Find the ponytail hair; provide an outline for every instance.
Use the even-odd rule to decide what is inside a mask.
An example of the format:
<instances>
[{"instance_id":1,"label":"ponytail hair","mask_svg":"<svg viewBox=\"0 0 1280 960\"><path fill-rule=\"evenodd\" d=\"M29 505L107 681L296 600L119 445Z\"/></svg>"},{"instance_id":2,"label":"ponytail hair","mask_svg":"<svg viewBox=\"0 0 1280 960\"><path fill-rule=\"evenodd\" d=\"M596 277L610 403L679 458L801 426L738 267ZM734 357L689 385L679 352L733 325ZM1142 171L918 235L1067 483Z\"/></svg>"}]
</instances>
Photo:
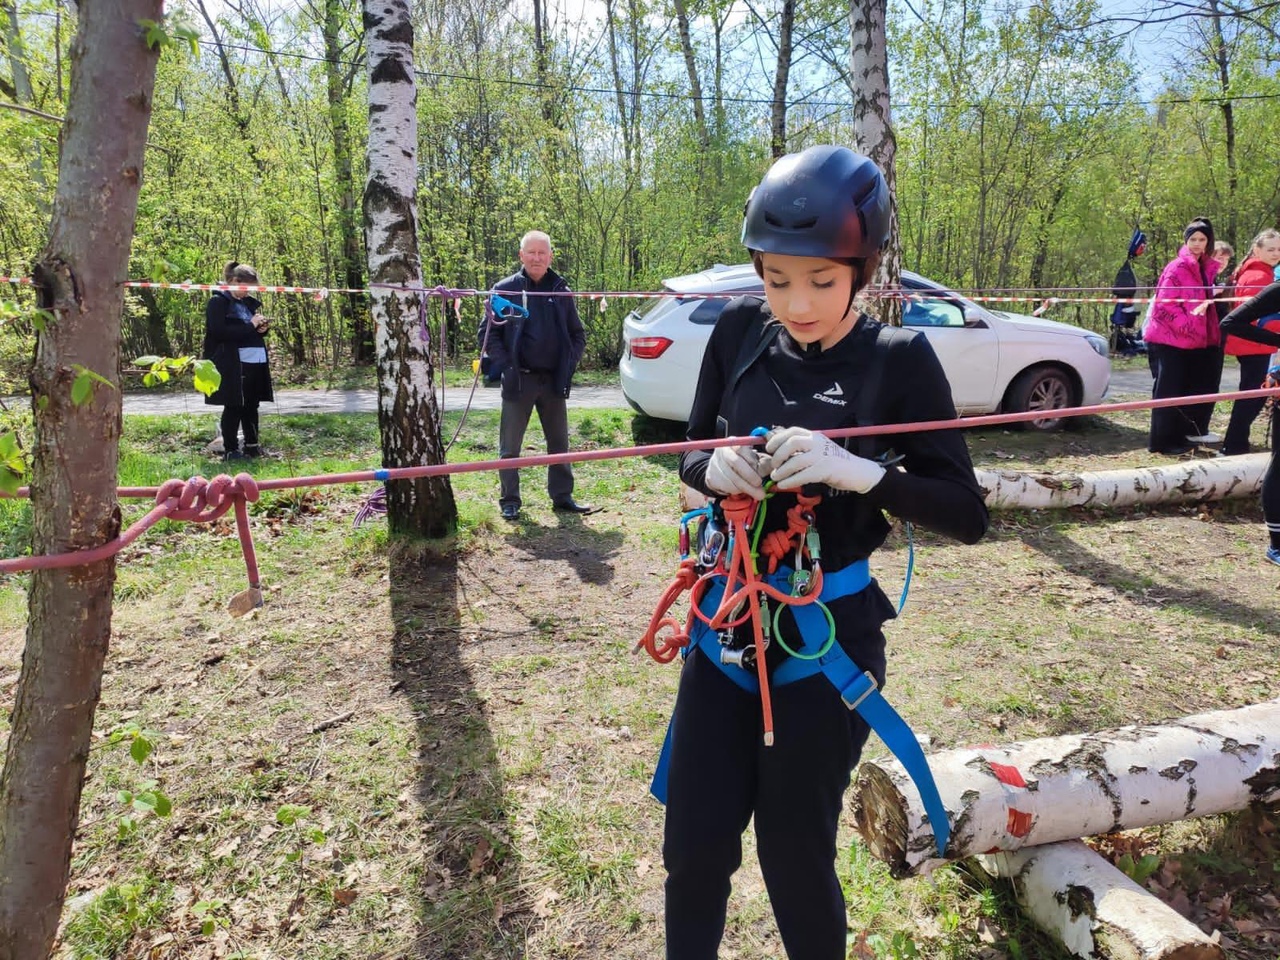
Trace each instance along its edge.
<instances>
[{"instance_id":1,"label":"ponytail hair","mask_svg":"<svg viewBox=\"0 0 1280 960\"><path fill-rule=\"evenodd\" d=\"M257 284L259 281L258 272L250 265L230 260L224 269L223 278L223 283L248 284Z\"/></svg>"}]
</instances>

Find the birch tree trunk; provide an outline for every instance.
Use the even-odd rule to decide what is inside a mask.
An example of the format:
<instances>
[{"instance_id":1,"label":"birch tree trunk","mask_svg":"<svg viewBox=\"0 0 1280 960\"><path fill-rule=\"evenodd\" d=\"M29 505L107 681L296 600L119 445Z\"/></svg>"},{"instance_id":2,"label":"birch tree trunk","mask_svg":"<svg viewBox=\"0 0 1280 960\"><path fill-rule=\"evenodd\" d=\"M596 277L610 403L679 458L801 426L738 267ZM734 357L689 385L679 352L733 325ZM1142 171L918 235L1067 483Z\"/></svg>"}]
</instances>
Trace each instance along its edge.
<instances>
[{"instance_id":1,"label":"birch tree trunk","mask_svg":"<svg viewBox=\"0 0 1280 960\"><path fill-rule=\"evenodd\" d=\"M1162 724L1129 726L1099 733L1032 740L1004 747L956 749L929 756L929 764L953 826L946 852L947 860L1246 809L1253 802L1273 802L1280 794L1280 699L1240 709L1202 714ZM929 871L938 864L933 833L914 785L897 761L861 763L853 790L853 810L858 829L871 851L889 864L896 877Z\"/></svg>"},{"instance_id":2,"label":"birch tree trunk","mask_svg":"<svg viewBox=\"0 0 1280 960\"><path fill-rule=\"evenodd\" d=\"M1105 957L1115 960L1225 960L1224 950L1192 923L1080 841L1068 841L974 857L975 862L988 874L1010 880L1021 909L1076 957Z\"/></svg>"},{"instance_id":3,"label":"birch tree trunk","mask_svg":"<svg viewBox=\"0 0 1280 960\"><path fill-rule=\"evenodd\" d=\"M854 148L872 159L882 171L891 195L891 231L879 268L870 282L881 289L896 289L900 286L901 255L896 193L896 138L892 121L886 33L886 0L852 0L849 15L851 46L850 90L853 100ZM900 327L902 314L901 299L880 299L875 307L879 320Z\"/></svg>"},{"instance_id":4,"label":"birch tree trunk","mask_svg":"<svg viewBox=\"0 0 1280 960\"><path fill-rule=\"evenodd\" d=\"M140 20L162 20L162 0L99 0L81 5L77 35L73 45L70 94L48 244L33 269L40 306L54 315L39 337L30 380L36 430L31 488L34 556L98 547L120 533L120 511L116 496L118 444L122 420L118 379L120 322L150 113L158 54L146 46ZM63 903L85 767L110 631L115 564L113 559L81 567L32 573L27 634L0 790L0 959L36 960L49 954ZM72 385L80 367L96 372L113 385L98 385L82 405L72 403Z\"/></svg>"},{"instance_id":5,"label":"birch tree trunk","mask_svg":"<svg viewBox=\"0 0 1280 960\"><path fill-rule=\"evenodd\" d=\"M403 467L444 463L426 321L427 314L418 245L416 86L413 59L414 37L408 0L365 0L364 11L369 77L368 173L363 201L364 227L368 255L377 360L379 423L384 467ZM448 536L456 529L457 509L447 476L387 482L388 525L392 531L436 538Z\"/></svg>"},{"instance_id":6,"label":"birch tree trunk","mask_svg":"<svg viewBox=\"0 0 1280 960\"><path fill-rule=\"evenodd\" d=\"M974 470L989 509L1036 509L1078 506L1129 506L1139 504L1210 501L1258 495L1271 455L1265 453L1173 464L1163 467L1091 472L1076 474L1052 474Z\"/></svg>"},{"instance_id":7,"label":"birch tree trunk","mask_svg":"<svg viewBox=\"0 0 1280 960\"><path fill-rule=\"evenodd\" d=\"M795 13L795 0L783 0L779 21L778 50L770 115L771 145L771 156L776 160L787 153L787 136L786 132L787 110L786 97L792 58L792 41Z\"/></svg>"}]
</instances>

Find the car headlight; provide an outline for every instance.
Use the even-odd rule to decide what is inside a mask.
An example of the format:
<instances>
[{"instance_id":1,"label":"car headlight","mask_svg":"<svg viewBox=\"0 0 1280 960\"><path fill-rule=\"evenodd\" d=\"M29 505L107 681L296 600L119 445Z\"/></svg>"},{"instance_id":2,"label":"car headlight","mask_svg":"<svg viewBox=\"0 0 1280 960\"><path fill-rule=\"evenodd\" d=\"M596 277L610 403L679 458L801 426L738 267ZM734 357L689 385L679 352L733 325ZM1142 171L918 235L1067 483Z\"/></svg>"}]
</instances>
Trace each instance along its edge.
<instances>
[{"instance_id":1,"label":"car headlight","mask_svg":"<svg viewBox=\"0 0 1280 960\"><path fill-rule=\"evenodd\" d=\"M1100 336L1094 335L1089 335L1084 338L1097 354L1102 357L1107 357L1109 352L1108 341Z\"/></svg>"}]
</instances>

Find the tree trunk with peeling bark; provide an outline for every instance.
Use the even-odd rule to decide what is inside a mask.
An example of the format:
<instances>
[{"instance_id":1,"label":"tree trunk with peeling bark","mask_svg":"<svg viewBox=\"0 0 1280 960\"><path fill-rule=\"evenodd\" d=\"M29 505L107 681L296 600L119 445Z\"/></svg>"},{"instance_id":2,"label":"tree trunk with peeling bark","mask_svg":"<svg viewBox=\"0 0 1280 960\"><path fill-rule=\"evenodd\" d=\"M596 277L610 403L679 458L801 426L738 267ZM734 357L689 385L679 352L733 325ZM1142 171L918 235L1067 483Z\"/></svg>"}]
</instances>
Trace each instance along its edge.
<instances>
[{"instance_id":1,"label":"tree trunk with peeling bark","mask_svg":"<svg viewBox=\"0 0 1280 960\"><path fill-rule=\"evenodd\" d=\"M1280 797L1280 699L1240 709L1202 714L1160 724L1127 726L1112 731L1033 740L1004 747L956 749L932 755L928 761L953 827L944 856L954 859L1241 810L1256 802L1269 803ZM927 872L938 865L933 833L915 787L897 761L861 763L851 796L857 828L871 852L888 863L895 877Z\"/></svg>"},{"instance_id":2,"label":"tree trunk with peeling bark","mask_svg":"<svg viewBox=\"0 0 1280 960\"><path fill-rule=\"evenodd\" d=\"M364 15L369 73L368 172L363 202L364 222L377 358L379 423L384 467L405 467L445 463L426 324L428 301L424 293L418 244L416 84L413 59L414 37L408 0L365 0ZM389 528L393 531L440 539L456 531L457 509L447 476L390 481L386 484Z\"/></svg>"},{"instance_id":3,"label":"tree trunk with peeling bark","mask_svg":"<svg viewBox=\"0 0 1280 960\"><path fill-rule=\"evenodd\" d=\"M1067 474L1059 474L974 470L989 509L1054 509L1078 506L1122 507L1143 504L1212 501L1258 495L1271 454L1253 454L1173 464L1169 466Z\"/></svg>"},{"instance_id":4,"label":"tree trunk with peeling bark","mask_svg":"<svg viewBox=\"0 0 1280 960\"><path fill-rule=\"evenodd\" d=\"M895 290L900 286L901 256L896 194L896 137L892 121L886 28L886 0L860 0L850 4L851 66L849 79L853 105L854 148L873 160L884 174L891 196L891 231L879 268L871 281L877 288ZM901 300L894 298L882 298L875 305L880 320L895 326L901 326L902 309Z\"/></svg>"},{"instance_id":5,"label":"tree trunk with peeling bark","mask_svg":"<svg viewBox=\"0 0 1280 960\"><path fill-rule=\"evenodd\" d=\"M32 553L45 555L97 547L119 535L120 511L116 495L118 444L122 423L118 376L121 313L154 86L157 53L146 46L141 20L162 20L161 0L107 0L82 5L72 56L71 87L48 244L33 269L39 305L54 315L38 338L31 376L35 429L31 490L34 525ZM110 631L115 564L113 559L81 567L32 573L28 627L0 790L0 959L35 960L49 955L62 909L86 763ZM72 385L82 367L106 378L79 407L72 400Z\"/></svg>"},{"instance_id":6,"label":"tree trunk with peeling bark","mask_svg":"<svg viewBox=\"0 0 1280 960\"><path fill-rule=\"evenodd\" d=\"M990 875L1010 880L1020 908L1073 955L1085 958L1106 957L1115 960L1225 960L1224 950L1194 924L1123 873L1094 850L1077 840L974 857L977 866Z\"/></svg>"}]
</instances>

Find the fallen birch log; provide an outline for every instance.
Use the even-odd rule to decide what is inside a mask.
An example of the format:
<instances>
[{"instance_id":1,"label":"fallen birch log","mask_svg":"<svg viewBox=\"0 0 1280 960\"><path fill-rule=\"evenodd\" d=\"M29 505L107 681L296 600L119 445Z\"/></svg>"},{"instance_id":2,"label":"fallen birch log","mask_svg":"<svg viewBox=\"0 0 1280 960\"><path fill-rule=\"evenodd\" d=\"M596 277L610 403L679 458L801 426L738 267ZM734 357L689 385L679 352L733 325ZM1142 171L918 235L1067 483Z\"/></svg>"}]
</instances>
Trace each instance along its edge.
<instances>
[{"instance_id":1,"label":"fallen birch log","mask_svg":"<svg viewBox=\"0 0 1280 960\"><path fill-rule=\"evenodd\" d=\"M1244 809L1254 802L1271 802L1280 796L1280 700L1237 709L1202 714L1160 724L1127 726L1112 731L1032 740L1003 747L964 748L933 754L928 760L952 826L945 859L955 859ZM853 815L865 844L900 877L928 871L938 864L933 834L917 792L903 768L894 760L861 763L852 792Z\"/></svg>"},{"instance_id":2,"label":"fallen birch log","mask_svg":"<svg viewBox=\"0 0 1280 960\"><path fill-rule=\"evenodd\" d=\"M1257 495L1270 459L1269 453L1176 463L1167 466L1067 474L1057 474L974 470L989 509L1035 509L1092 506L1120 507L1142 504L1212 501Z\"/></svg>"},{"instance_id":3,"label":"fallen birch log","mask_svg":"<svg viewBox=\"0 0 1280 960\"><path fill-rule=\"evenodd\" d=\"M972 859L987 874L1011 880L1016 899L1023 911L1074 955L1085 958L1106 957L1112 960L1225 960L1225 951L1198 927L1134 881L1085 844L1077 840L979 856Z\"/></svg>"},{"instance_id":4,"label":"fallen birch log","mask_svg":"<svg viewBox=\"0 0 1280 960\"><path fill-rule=\"evenodd\" d=\"M1212 501L1257 496L1271 456L1264 453L1176 463L1165 466L1079 473L1040 473L975 469L975 477L989 509L1040 509L1091 506L1121 507L1142 504ZM708 499L700 492L681 483L680 494L681 509L686 511L704 506Z\"/></svg>"}]
</instances>

